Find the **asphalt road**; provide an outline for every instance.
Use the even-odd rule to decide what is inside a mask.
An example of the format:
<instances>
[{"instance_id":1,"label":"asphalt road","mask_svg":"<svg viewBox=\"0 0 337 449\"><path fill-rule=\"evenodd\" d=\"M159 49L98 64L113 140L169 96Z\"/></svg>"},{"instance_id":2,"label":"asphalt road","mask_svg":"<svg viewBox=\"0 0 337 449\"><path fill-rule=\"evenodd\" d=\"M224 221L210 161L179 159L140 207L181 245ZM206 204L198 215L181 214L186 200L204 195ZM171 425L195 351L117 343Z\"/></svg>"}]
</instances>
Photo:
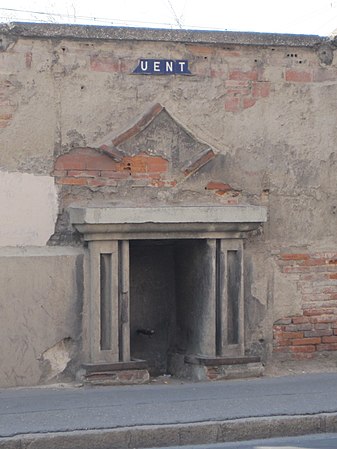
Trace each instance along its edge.
<instances>
[{"instance_id":1,"label":"asphalt road","mask_svg":"<svg viewBox=\"0 0 337 449\"><path fill-rule=\"evenodd\" d=\"M282 438L250 441L234 443L225 443L206 445L184 446L183 449L296 449L337 449L337 434L327 434L321 435L309 435L300 437ZM182 449L182 447L176 446L174 447L167 447L164 449ZM154 449L160 449L159 447Z\"/></svg>"},{"instance_id":2,"label":"asphalt road","mask_svg":"<svg viewBox=\"0 0 337 449\"><path fill-rule=\"evenodd\" d=\"M273 378L264 378L248 380L207 383L194 383L114 387L86 388L24 388L0 390L0 437L31 433L62 432L73 430L104 429L132 426L185 423L208 421L215 421L251 417L321 413L326 412L337 412L337 373Z\"/></svg>"}]
</instances>

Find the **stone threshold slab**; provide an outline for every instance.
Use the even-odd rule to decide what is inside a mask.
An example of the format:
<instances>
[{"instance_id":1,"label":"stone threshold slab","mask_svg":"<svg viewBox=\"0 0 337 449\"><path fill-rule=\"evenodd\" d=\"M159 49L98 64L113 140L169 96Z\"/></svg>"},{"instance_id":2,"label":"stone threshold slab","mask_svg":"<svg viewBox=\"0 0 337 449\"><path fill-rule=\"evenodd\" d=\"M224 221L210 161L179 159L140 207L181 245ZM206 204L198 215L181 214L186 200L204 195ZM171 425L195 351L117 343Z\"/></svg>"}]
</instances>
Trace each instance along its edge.
<instances>
[{"instance_id":1,"label":"stone threshold slab","mask_svg":"<svg viewBox=\"0 0 337 449\"><path fill-rule=\"evenodd\" d=\"M132 360L128 362L104 363L91 363L83 364L82 367L86 372L88 374L94 373L98 373L112 371L132 370L139 369L148 369L147 362L144 360L136 360Z\"/></svg>"},{"instance_id":2,"label":"stone threshold slab","mask_svg":"<svg viewBox=\"0 0 337 449\"><path fill-rule=\"evenodd\" d=\"M260 357L256 356L229 357L213 357L193 356L185 356L185 363L198 365L209 366L232 365L242 365L252 363L260 363L261 361Z\"/></svg>"}]
</instances>

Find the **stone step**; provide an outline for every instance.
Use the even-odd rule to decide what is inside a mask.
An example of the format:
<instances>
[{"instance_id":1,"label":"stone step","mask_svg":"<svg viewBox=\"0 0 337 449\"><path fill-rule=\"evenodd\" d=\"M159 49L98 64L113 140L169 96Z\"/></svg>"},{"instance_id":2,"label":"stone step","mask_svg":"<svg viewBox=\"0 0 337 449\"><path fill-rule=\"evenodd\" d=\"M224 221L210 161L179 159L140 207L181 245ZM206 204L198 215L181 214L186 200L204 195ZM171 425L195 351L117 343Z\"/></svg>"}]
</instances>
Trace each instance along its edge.
<instances>
[{"instance_id":1,"label":"stone step","mask_svg":"<svg viewBox=\"0 0 337 449\"><path fill-rule=\"evenodd\" d=\"M143 360L132 360L128 362L104 363L90 363L82 365L81 379L85 385L117 385L140 384L148 383L150 379L149 372L147 366L147 362Z\"/></svg>"},{"instance_id":2,"label":"stone step","mask_svg":"<svg viewBox=\"0 0 337 449\"><path fill-rule=\"evenodd\" d=\"M214 380L237 379L242 378L259 377L263 375L264 371L264 367L259 357L252 356L230 357L209 357L190 355L184 357L185 365L190 367L185 370L191 380L197 380L201 381Z\"/></svg>"}]
</instances>

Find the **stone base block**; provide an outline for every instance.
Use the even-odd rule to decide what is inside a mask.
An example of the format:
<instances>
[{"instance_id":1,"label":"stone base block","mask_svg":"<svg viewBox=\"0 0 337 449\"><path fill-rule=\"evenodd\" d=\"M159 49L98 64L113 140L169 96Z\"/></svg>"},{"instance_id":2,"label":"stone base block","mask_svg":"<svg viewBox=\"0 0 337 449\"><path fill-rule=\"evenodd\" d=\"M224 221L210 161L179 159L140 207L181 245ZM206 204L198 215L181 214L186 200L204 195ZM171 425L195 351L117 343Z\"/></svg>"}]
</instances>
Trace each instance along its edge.
<instances>
[{"instance_id":1,"label":"stone base block","mask_svg":"<svg viewBox=\"0 0 337 449\"><path fill-rule=\"evenodd\" d=\"M208 380L215 380L234 379L255 377L259 377L263 375L264 369L263 365L259 362L257 363L250 363L239 365L221 365L209 367L205 367L205 375Z\"/></svg>"},{"instance_id":2,"label":"stone base block","mask_svg":"<svg viewBox=\"0 0 337 449\"><path fill-rule=\"evenodd\" d=\"M119 385L142 384L148 383L150 379L149 372L145 361L137 360L137 361L113 363L113 364L104 363L98 364L86 364L82 366L81 379L85 385Z\"/></svg>"},{"instance_id":3,"label":"stone base block","mask_svg":"<svg viewBox=\"0 0 337 449\"><path fill-rule=\"evenodd\" d=\"M188 379L195 381L219 380L258 377L262 376L264 372L264 368L259 357L206 357L191 355L171 354L171 367L173 370L175 376Z\"/></svg>"}]
</instances>

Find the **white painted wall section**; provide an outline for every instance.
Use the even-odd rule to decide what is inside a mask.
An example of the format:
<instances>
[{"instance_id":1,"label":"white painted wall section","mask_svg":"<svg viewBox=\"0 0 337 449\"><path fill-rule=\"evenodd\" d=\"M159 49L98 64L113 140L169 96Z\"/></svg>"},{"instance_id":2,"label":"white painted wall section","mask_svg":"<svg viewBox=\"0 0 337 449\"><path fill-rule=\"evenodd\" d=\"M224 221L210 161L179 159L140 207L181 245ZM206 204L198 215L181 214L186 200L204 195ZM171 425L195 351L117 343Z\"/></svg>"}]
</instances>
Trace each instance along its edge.
<instances>
[{"instance_id":1,"label":"white painted wall section","mask_svg":"<svg viewBox=\"0 0 337 449\"><path fill-rule=\"evenodd\" d=\"M44 246L54 231L58 208L56 187L54 183L54 178L47 176L37 176L32 174L0 172L0 246Z\"/></svg>"}]
</instances>

